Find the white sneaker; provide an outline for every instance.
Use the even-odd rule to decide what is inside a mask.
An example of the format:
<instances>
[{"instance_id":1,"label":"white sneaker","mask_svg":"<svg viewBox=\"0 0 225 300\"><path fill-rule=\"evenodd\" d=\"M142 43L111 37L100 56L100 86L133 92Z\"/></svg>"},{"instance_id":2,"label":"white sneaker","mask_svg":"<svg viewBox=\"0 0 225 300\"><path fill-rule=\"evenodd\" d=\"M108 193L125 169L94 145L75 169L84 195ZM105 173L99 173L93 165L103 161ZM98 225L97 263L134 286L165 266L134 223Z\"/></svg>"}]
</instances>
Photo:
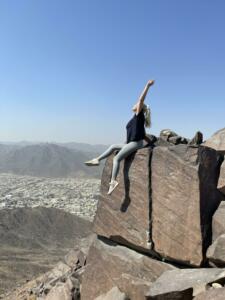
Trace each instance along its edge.
<instances>
[{"instance_id":1,"label":"white sneaker","mask_svg":"<svg viewBox=\"0 0 225 300\"><path fill-rule=\"evenodd\" d=\"M112 192L116 187L119 183L115 180L111 181L109 184L109 186L110 184L109 189L107 194L111 194Z\"/></svg>"},{"instance_id":2,"label":"white sneaker","mask_svg":"<svg viewBox=\"0 0 225 300\"><path fill-rule=\"evenodd\" d=\"M84 162L86 165L91 166L99 165L99 160L96 158L93 159L89 161Z\"/></svg>"}]
</instances>

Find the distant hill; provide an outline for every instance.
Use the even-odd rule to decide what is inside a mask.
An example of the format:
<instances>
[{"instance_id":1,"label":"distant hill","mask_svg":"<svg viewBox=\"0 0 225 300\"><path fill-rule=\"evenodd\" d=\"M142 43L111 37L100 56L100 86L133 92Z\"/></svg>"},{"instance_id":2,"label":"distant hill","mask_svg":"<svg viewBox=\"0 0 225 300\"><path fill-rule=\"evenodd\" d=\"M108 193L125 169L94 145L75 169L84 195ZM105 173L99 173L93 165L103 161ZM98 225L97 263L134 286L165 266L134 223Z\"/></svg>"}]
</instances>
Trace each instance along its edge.
<instances>
[{"instance_id":1,"label":"distant hill","mask_svg":"<svg viewBox=\"0 0 225 300\"><path fill-rule=\"evenodd\" d=\"M69 142L65 143L56 143L56 144L60 145L73 149L79 150L83 152L88 152L101 153L106 150L106 149L109 145L98 144L94 145L89 144L85 143Z\"/></svg>"},{"instance_id":2,"label":"distant hill","mask_svg":"<svg viewBox=\"0 0 225 300\"><path fill-rule=\"evenodd\" d=\"M101 151L97 151L98 147L86 147L87 152L76 149L74 143L70 143L70 145L64 146L58 144L48 143L32 144L23 146L17 143L13 144L0 144L0 172L8 172L16 174L35 176L52 177L70 177L85 176L99 178L102 172L103 164L98 167L87 167L83 162L92 158L98 155Z\"/></svg>"},{"instance_id":3,"label":"distant hill","mask_svg":"<svg viewBox=\"0 0 225 300\"><path fill-rule=\"evenodd\" d=\"M94 145L86 143L70 142L58 143L60 142L48 142L48 143L68 147L66 148L78 150L84 152L88 152L100 153L104 151L110 145L98 144L94 144ZM1 142L0 140L0 144L13 147L21 147L29 145L43 144L47 144L46 143L40 142L21 141L19 142Z\"/></svg>"}]
</instances>

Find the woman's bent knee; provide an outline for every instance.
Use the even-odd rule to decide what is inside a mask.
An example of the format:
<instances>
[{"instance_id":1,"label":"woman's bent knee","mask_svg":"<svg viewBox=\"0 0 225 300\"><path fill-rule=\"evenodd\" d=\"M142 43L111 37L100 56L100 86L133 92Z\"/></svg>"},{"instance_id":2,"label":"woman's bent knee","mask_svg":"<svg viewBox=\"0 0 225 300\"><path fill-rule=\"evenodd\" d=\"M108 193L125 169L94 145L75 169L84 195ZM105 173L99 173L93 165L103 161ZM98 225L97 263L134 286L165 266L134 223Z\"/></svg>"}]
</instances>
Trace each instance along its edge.
<instances>
[{"instance_id":1,"label":"woman's bent knee","mask_svg":"<svg viewBox=\"0 0 225 300\"><path fill-rule=\"evenodd\" d=\"M121 154L120 153L116 154L113 158L113 162L116 163L120 163L120 162L122 159Z\"/></svg>"},{"instance_id":2,"label":"woman's bent knee","mask_svg":"<svg viewBox=\"0 0 225 300\"><path fill-rule=\"evenodd\" d=\"M119 144L113 144L109 147L113 150L115 150L119 148L118 145Z\"/></svg>"}]
</instances>

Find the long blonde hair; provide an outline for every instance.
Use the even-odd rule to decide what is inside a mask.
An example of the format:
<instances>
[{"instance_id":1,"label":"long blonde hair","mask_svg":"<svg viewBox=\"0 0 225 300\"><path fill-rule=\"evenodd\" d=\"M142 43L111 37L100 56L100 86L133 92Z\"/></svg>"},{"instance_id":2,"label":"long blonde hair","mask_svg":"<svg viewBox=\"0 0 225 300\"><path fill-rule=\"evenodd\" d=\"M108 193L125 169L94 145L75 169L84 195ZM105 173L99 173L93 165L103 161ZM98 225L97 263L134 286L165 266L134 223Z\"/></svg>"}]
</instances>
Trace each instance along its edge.
<instances>
[{"instance_id":1,"label":"long blonde hair","mask_svg":"<svg viewBox=\"0 0 225 300\"><path fill-rule=\"evenodd\" d=\"M146 127L150 128L151 126L151 111L149 105L144 104L143 106L143 110L145 117L145 127Z\"/></svg>"}]
</instances>

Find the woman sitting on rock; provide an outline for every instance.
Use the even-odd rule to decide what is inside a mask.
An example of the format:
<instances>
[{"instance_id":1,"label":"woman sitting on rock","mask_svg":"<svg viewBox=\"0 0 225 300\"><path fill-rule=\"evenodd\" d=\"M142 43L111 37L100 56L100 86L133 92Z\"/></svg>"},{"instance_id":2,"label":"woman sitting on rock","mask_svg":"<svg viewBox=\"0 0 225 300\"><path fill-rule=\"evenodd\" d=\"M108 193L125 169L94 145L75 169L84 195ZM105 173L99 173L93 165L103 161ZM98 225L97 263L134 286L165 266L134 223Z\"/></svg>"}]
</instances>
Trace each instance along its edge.
<instances>
[{"instance_id":1,"label":"woman sitting on rock","mask_svg":"<svg viewBox=\"0 0 225 300\"><path fill-rule=\"evenodd\" d=\"M106 151L96 158L84 163L89 166L94 166L99 165L99 161L107 157L115 150L121 150L113 157L113 164L111 180L109 184L109 189L107 194L111 194L118 184L116 180L117 175L119 170L120 161L125 158L133 152L143 147L144 145L144 140L148 141L148 138L146 136L145 127L150 127L151 123L150 114L150 109L144 102L145 98L150 87L154 84L154 80L147 81L147 83L137 103L132 108L133 112L135 113L126 126L127 132L127 138L126 143L118 144L112 144Z\"/></svg>"}]
</instances>

